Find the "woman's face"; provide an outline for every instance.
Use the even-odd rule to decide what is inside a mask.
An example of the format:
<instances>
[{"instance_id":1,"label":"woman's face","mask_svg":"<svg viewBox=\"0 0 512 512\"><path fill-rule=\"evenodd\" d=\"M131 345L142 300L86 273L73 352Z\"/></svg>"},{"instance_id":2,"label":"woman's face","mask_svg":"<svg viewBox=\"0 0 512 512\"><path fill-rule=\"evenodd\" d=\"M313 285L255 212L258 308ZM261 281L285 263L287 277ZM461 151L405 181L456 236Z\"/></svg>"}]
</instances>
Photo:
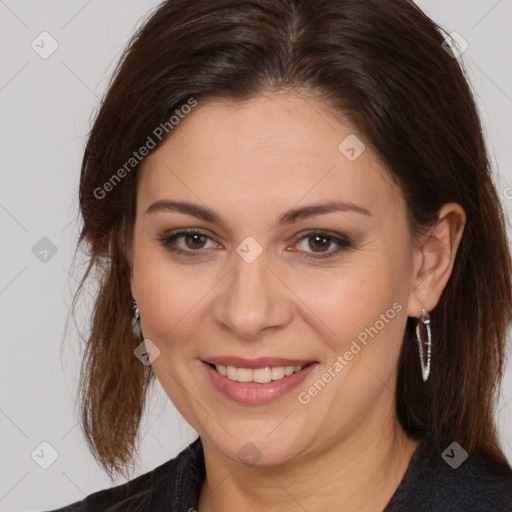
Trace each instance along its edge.
<instances>
[{"instance_id":1,"label":"woman's face","mask_svg":"<svg viewBox=\"0 0 512 512\"><path fill-rule=\"evenodd\" d=\"M377 436L395 426L394 396L397 361L407 315L411 314L409 301L414 275L414 254L409 236L404 200L372 153L362 133L332 117L327 106L317 100L289 94L275 94L240 103L220 99L201 101L175 128L171 137L145 159L138 184L131 287L140 311L143 334L161 350L152 367L169 398L206 443L232 459L274 464L305 458L356 436ZM223 376L208 363L231 366ZM291 376L285 367L309 365Z\"/></svg>"}]
</instances>

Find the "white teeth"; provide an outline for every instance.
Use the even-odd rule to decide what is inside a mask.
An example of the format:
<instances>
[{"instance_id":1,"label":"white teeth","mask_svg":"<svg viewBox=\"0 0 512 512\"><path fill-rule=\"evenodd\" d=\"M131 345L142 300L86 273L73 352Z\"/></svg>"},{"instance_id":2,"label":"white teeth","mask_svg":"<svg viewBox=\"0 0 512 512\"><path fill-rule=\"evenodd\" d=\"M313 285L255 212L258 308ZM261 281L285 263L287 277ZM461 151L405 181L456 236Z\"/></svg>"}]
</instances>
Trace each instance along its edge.
<instances>
[{"instance_id":1,"label":"white teeth","mask_svg":"<svg viewBox=\"0 0 512 512\"><path fill-rule=\"evenodd\" d=\"M271 370L271 376L272 380L278 380L284 377L285 374L284 367L272 367Z\"/></svg>"},{"instance_id":2,"label":"white teeth","mask_svg":"<svg viewBox=\"0 0 512 512\"><path fill-rule=\"evenodd\" d=\"M288 376L294 373L294 366L287 366L289 367L284 367L284 373L287 377Z\"/></svg>"},{"instance_id":3,"label":"white teeth","mask_svg":"<svg viewBox=\"0 0 512 512\"><path fill-rule=\"evenodd\" d=\"M237 380L237 368L232 366L227 366L227 377L232 380Z\"/></svg>"},{"instance_id":4,"label":"white teeth","mask_svg":"<svg viewBox=\"0 0 512 512\"><path fill-rule=\"evenodd\" d=\"M253 373L251 369L243 368L237 368L236 371L237 373L236 380L240 382L251 382L253 379Z\"/></svg>"},{"instance_id":5,"label":"white teeth","mask_svg":"<svg viewBox=\"0 0 512 512\"><path fill-rule=\"evenodd\" d=\"M252 380L255 382L262 383L266 383L271 382L272 378L272 371L270 367L264 367L266 368L254 369L252 371ZM239 373L240 371L242 369L239 369Z\"/></svg>"},{"instance_id":6,"label":"white teeth","mask_svg":"<svg viewBox=\"0 0 512 512\"><path fill-rule=\"evenodd\" d=\"M239 368L232 366L214 365L218 373L232 380L240 382L248 382L267 383L273 380L279 380L301 370L304 366L271 367L267 367L255 369Z\"/></svg>"}]
</instances>

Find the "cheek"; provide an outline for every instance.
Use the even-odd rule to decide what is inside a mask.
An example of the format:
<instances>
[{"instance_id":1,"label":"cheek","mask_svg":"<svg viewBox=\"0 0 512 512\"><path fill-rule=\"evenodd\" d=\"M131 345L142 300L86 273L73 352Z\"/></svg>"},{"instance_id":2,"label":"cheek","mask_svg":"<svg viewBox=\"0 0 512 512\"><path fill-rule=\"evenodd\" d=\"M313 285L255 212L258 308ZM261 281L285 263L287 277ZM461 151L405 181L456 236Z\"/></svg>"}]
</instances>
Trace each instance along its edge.
<instances>
[{"instance_id":1,"label":"cheek","mask_svg":"<svg viewBox=\"0 0 512 512\"><path fill-rule=\"evenodd\" d=\"M138 255L136 273L136 282L142 326L144 337L155 341L161 350L170 351L178 345L186 345L187 340L199 326L198 324L204 316L201 311L206 291L211 287L208 283L208 273L195 273L185 272L182 267L169 261L161 250L153 248L149 249L141 248Z\"/></svg>"},{"instance_id":2,"label":"cheek","mask_svg":"<svg viewBox=\"0 0 512 512\"><path fill-rule=\"evenodd\" d=\"M354 265L342 268L326 282L320 294L317 287L315 292L306 289L301 292L308 297L308 307L318 314L316 325L324 324L325 342L335 354L340 355L353 348L353 352L357 352L359 348L353 346L354 340L361 348L360 354L365 353L365 357L375 357L382 361L388 361L392 365L399 349L406 320L406 300L408 296L410 283L408 270L410 263L407 258L407 251L401 251L399 242L394 248L392 245L373 250L354 258Z\"/></svg>"}]
</instances>

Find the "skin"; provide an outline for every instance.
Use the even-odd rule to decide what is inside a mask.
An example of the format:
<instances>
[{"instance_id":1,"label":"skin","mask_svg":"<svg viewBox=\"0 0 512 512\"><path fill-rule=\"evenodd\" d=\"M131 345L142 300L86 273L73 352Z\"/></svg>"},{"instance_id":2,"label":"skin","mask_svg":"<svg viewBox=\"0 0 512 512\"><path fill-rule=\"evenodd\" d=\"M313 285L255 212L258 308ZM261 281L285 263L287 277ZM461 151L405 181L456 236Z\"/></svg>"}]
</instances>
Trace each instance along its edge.
<instances>
[{"instance_id":1,"label":"skin","mask_svg":"<svg viewBox=\"0 0 512 512\"><path fill-rule=\"evenodd\" d=\"M134 241L130 253L132 294L140 310L142 331L162 352L152 365L158 380L174 405L201 437L205 454L206 476L197 510L276 511L320 511L343 504L343 510L382 511L398 486L418 442L406 436L395 416L395 383L397 362L407 316L421 317L422 308L432 312L450 275L465 221L464 210L455 202L441 207L437 226L419 239L411 239L403 197L371 150L366 137L318 99L305 94L269 93L242 103L221 99L201 100L164 143L145 159L138 181ZM220 354L254 358L267 356L316 360L319 364L300 386L279 399L263 405L238 404L221 394L212 384L200 361ZM308 390L365 329L371 326L396 303L402 308L307 405L298 402L298 393ZM329 200L343 200L369 210L371 216L352 211L338 211L301 219L290 225L278 225L277 220L284 211ZM162 199L191 202L214 210L226 223L210 222L176 211L145 212L153 202ZM181 236L173 245L201 256L189 257L171 252L159 239L180 228L196 228L208 233L205 239ZM316 247L314 236L304 236L307 230L326 230L334 236L348 237L352 247L337 252L338 246L332 241ZM338 149L339 144L352 133L367 145L356 161L349 161ZM254 262L248 263L235 252L238 245L250 235L264 250ZM255 465L244 464L236 454L248 443L255 445L259 458ZM315 261L302 256L326 256Z\"/></svg>"}]
</instances>

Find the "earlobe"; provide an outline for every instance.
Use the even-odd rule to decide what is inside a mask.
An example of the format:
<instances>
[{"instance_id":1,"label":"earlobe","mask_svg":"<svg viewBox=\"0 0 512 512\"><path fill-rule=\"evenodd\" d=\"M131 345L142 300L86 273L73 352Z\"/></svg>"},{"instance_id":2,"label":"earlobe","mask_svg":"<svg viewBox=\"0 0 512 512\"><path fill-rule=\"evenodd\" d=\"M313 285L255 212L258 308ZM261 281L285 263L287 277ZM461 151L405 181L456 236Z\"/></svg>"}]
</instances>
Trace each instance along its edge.
<instances>
[{"instance_id":1,"label":"earlobe","mask_svg":"<svg viewBox=\"0 0 512 512\"><path fill-rule=\"evenodd\" d=\"M137 295L135 283L134 268L134 251L131 239L127 248L126 257L130 271L130 287L132 296L134 300L137 300Z\"/></svg>"},{"instance_id":2,"label":"earlobe","mask_svg":"<svg viewBox=\"0 0 512 512\"><path fill-rule=\"evenodd\" d=\"M130 286L132 297L136 302L137 300L137 293L135 281L134 260L133 255L131 258L129 255L128 259L130 268Z\"/></svg>"},{"instance_id":3,"label":"earlobe","mask_svg":"<svg viewBox=\"0 0 512 512\"><path fill-rule=\"evenodd\" d=\"M130 276L130 283L131 293L134 300L137 301L137 293L135 284L135 280L133 271L133 267Z\"/></svg>"},{"instance_id":4,"label":"earlobe","mask_svg":"<svg viewBox=\"0 0 512 512\"><path fill-rule=\"evenodd\" d=\"M424 235L415 255L416 262L415 277L408 303L408 316L421 317L423 307L428 311L432 311L437 304L452 272L456 254L463 234L466 218L463 208L457 203L451 202L443 205L438 212L438 220L435 226Z\"/></svg>"}]
</instances>

